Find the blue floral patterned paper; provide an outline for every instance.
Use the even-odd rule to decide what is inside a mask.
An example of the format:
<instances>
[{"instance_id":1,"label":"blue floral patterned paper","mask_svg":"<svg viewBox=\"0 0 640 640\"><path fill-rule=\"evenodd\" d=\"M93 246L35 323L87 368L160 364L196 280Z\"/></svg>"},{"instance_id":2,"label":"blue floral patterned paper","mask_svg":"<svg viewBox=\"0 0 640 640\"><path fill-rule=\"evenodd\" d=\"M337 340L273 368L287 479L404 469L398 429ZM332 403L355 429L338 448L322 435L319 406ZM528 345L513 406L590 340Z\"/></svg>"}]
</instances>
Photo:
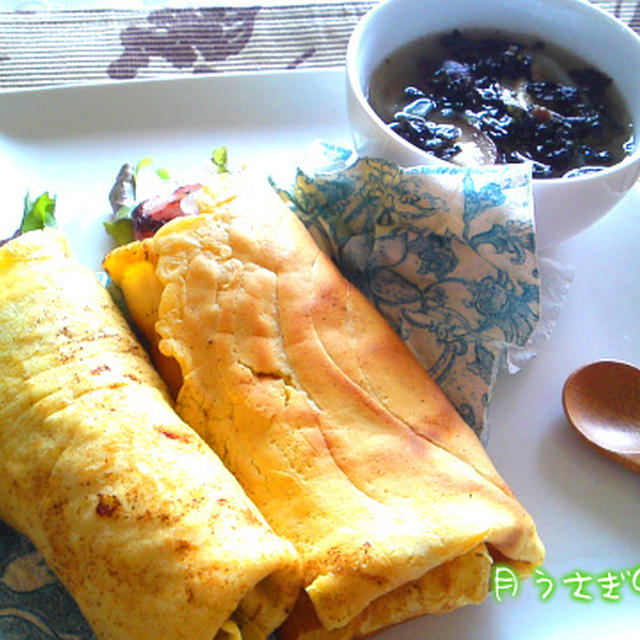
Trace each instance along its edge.
<instances>
[{"instance_id":1,"label":"blue floral patterned paper","mask_svg":"<svg viewBox=\"0 0 640 640\"><path fill-rule=\"evenodd\" d=\"M527 165L510 165L480 169L449 167L423 167L406 170L382 159L355 159L349 151L322 144L314 150L304 169L298 167L291 184L273 179L284 198L343 272L379 309L455 405L461 415L483 440L487 439L487 405L507 348L525 346L539 319L540 287L536 257L530 170Z\"/></svg>"}]
</instances>

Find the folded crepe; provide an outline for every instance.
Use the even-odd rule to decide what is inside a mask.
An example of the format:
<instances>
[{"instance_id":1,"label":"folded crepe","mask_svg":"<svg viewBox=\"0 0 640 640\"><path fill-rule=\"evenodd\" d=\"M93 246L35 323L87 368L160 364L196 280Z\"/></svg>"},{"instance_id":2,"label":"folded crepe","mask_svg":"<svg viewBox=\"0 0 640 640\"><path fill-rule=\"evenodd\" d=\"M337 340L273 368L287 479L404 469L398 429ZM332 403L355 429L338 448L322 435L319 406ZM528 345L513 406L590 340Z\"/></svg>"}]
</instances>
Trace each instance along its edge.
<instances>
[{"instance_id":1,"label":"folded crepe","mask_svg":"<svg viewBox=\"0 0 640 640\"><path fill-rule=\"evenodd\" d=\"M214 178L193 196L201 215L176 218L161 228L153 237L118 248L108 255L103 266L117 283L176 394L176 410L220 456L276 531L291 541L302 557L304 591L278 635L287 640L343 640L370 635L378 630L419 615L446 611L486 598L492 561L508 561L524 575L542 561L544 552L532 520L494 468L478 439L380 314L338 271L268 184L236 175Z\"/></svg>"},{"instance_id":2,"label":"folded crepe","mask_svg":"<svg viewBox=\"0 0 640 640\"><path fill-rule=\"evenodd\" d=\"M299 559L291 544L276 535L211 449L173 411L169 394L131 330L96 277L72 258L65 240L57 231L32 231L0 247L0 517L31 539L74 598L100 640L213 640L263 640L280 624L293 605L300 589Z\"/></svg>"}]
</instances>

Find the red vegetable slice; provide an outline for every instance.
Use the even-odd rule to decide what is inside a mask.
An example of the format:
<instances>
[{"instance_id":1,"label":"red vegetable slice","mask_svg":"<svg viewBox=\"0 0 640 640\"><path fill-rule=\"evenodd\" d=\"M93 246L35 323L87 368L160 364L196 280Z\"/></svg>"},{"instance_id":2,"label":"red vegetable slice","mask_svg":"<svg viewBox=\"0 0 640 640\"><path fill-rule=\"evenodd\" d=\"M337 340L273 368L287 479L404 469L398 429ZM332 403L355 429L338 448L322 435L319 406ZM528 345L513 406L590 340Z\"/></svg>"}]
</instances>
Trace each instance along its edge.
<instances>
[{"instance_id":1,"label":"red vegetable slice","mask_svg":"<svg viewBox=\"0 0 640 640\"><path fill-rule=\"evenodd\" d=\"M156 231L170 220L186 215L181 206L182 199L201 188L201 184L193 184L180 187L169 196L157 196L144 201L137 205L132 213L132 221L135 240L138 240L153 236Z\"/></svg>"}]
</instances>

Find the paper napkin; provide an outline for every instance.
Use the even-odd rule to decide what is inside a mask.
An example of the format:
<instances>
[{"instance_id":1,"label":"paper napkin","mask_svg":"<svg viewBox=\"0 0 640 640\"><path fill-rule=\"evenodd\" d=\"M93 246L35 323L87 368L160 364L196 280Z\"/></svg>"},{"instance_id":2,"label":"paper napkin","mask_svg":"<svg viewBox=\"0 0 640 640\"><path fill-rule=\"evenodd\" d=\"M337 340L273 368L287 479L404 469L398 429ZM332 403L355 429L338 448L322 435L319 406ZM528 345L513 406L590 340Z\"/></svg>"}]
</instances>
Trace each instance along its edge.
<instances>
[{"instance_id":1,"label":"paper napkin","mask_svg":"<svg viewBox=\"0 0 640 640\"><path fill-rule=\"evenodd\" d=\"M540 320L540 280L535 244L530 168L523 164L483 168L433 167L402 169L392 162L371 158L359 159L348 150L318 142L289 176L273 175L271 180L285 201L303 221L320 246L331 256L343 274L371 300L455 405L460 414L485 443L488 437L487 409L496 378L511 348L523 350Z\"/></svg>"}]
</instances>

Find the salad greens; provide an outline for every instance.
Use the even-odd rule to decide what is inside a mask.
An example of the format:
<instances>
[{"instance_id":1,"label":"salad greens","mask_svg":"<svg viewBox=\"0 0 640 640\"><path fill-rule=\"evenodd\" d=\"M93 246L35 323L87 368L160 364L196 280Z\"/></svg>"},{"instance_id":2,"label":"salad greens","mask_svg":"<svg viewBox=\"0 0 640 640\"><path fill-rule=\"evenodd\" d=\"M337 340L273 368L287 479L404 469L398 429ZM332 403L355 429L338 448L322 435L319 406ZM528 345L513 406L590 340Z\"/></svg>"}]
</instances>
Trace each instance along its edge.
<instances>
[{"instance_id":1,"label":"salad greens","mask_svg":"<svg viewBox=\"0 0 640 640\"><path fill-rule=\"evenodd\" d=\"M57 223L55 218L56 196L51 197L48 191L43 193L33 201L28 191L24 199L23 217L18 232L23 233L33 230L42 229L46 227L57 227Z\"/></svg>"},{"instance_id":2,"label":"salad greens","mask_svg":"<svg viewBox=\"0 0 640 640\"><path fill-rule=\"evenodd\" d=\"M58 227L55 216L56 200L56 196L51 196L48 192L44 192L33 201L28 190L24 198L23 215L19 226L11 237L4 238L0 239L0 246L28 231L43 229L49 227Z\"/></svg>"},{"instance_id":3,"label":"salad greens","mask_svg":"<svg viewBox=\"0 0 640 640\"><path fill-rule=\"evenodd\" d=\"M152 157L148 156L139 161L136 165L134 172L134 180L138 176L141 170L145 167L153 165L153 161ZM158 168L155 172L158 177L163 180L169 180L170 176L169 171L165 168Z\"/></svg>"},{"instance_id":4,"label":"salad greens","mask_svg":"<svg viewBox=\"0 0 640 640\"><path fill-rule=\"evenodd\" d=\"M106 231L114 240L117 246L123 245L133 241L134 237L133 226L131 216L131 207L124 205L115 212L113 220L102 222Z\"/></svg>"},{"instance_id":5,"label":"salad greens","mask_svg":"<svg viewBox=\"0 0 640 640\"><path fill-rule=\"evenodd\" d=\"M142 159L133 167L127 163L122 167L110 194L110 199L114 213L112 219L103 223L105 230L113 239L117 246L129 243L134 240L134 225L133 220L137 207L141 204L136 199L140 196L137 184L142 172L153 168L154 162L150 155ZM228 150L225 145L214 149L210 157L214 170L218 173L229 173L228 160ZM155 168L154 173L161 180L167 182L171 180L170 172L165 168Z\"/></svg>"},{"instance_id":6,"label":"salad greens","mask_svg":"<svg viewBox=\"0 0 640 640\"><path fill-rule=\"evenodd\" d=\"M58 226L55 215L57 197L45 191L33 200L29 192L25 193L22 221L14 236L34 230ZM136 203L120 203L115 206L112 220L103 222L105 230L114 240L117 246L133 241L134 237L132 216ZM211 155L211 161L218 173L228 173L228 153L226 145L214 149ZM153 158L145 157L136 164L132 175L129 179L132 192L135 200L136 179L143 168L153 166ZM162 181L170 181L170 172L165 168L156 168L155 173ZM127 179L118 175L118 182Z\"/></svg>"},{"instance_id":7,"label":"salad greens","mask_svg":"<svg viewBox=\"0 0 640 640\"><path fill-rule=\"evenodd\" d=\"M212 154L211 159L214 165L217 167L218 173L229 173L228 164L228 151L226 146L215 148Z\"/></svg>"}]
</instances>

